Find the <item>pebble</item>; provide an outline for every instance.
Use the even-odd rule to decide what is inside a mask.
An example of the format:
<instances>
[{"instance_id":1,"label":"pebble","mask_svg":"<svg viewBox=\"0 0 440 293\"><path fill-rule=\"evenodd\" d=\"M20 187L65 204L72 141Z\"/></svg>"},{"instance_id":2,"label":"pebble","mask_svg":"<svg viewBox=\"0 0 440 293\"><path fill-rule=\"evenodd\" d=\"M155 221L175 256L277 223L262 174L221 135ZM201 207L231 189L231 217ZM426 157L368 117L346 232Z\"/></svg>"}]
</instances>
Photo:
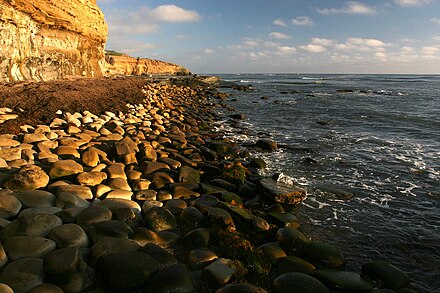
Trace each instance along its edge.
<instances>
[{"instance_id":1,"label":"pebble","mask_svg":"<svg viewBox=\"0 0 440 293\"><path fill-rule=\"evenodd\" d=\"M230 260L222 258L220 258L209 265L203 269L202 274L202 278L207 281L211 283L213 286L217 287L227 283L235 272L235 270Z\"/></svg>"},{"instance_id":2,"label":"pebble","mask_svg":"<svg viewBox=\"0 0 440 293\"><path fill-rule=\"evenodd\" d=\"M274 280L273 285L273 291L271 292L278 293L288 293L292 292L292 288L295 288L296 292L321 293L328 293L329 291L326 286L316 279L311 276L301 273L287 273L279 276Z\"/></svg>"},{"instance_id":3,"label":"pebble","mask_svg":"<svg viewBox=\"0 0 440 293\"><path fill-rule=\"evenodd\" d=\"M49 172L49 175L51 179L56 179L62 177L78 174L83 172L83 166L79 164L73 160L61 160L54 163Z\"/></svg>"},{"instance_id":4,"label":"pebble","mask_svg":"<svg viewBox=\"0 0 440 293\"><path fill-rule=\"evenodd\" d=\"M85 231L78 225L73 223L65 224L56 227L52 229L48 237L55 242L59 248L63 248L73 246L80 248L85 248L89 246L89 242L88 237Z\"/></svg>"},{"instance_id":5,"label":"pebble","mask_svg":"<svg viewBox=\"0 0 440 293\"><path fill-rule=\"evenodd\" d=\"M22 205L22 204L15 196L7 194L0 194L0 218L7 218L5 219L11 218L17 215L21 209Z\"/></svg>"},{"instance_id":6,"label":"pebble","mask_svg":"<svg viewBox=\"0 0 440 293\"><path fill-rule=\"evenodd\" d=\"M180 264L176 264L174 265L165 267L157 272L154 276L148 283L146 290L146 292L165 293L177 292L182 293L189 293L196 292L192 276L187 270L184 265Z\"/></svg>"},{"instance_id":7,"label":"pebble","mask_svg":"<svg viewBox=\"0 0 440 293\"><path fill-rule=\"evenodd\" d=\"M12 288L14 293L24 293L39 285L43 284L44 277L43 264L43 260L39 258L25 258L10 263L4 268L0 275L0 282L5 284Z\"/></svg>"},{"instance_id":8,"label":"pebble","mask_svg":"<svg viewBox=\"0 0 440 293\"><path fill-rule=\"evenodd\" d=\"M14 236L8 238L3 244L4 248L9 259L13 261L20 259L27 258L41 258L50 252L56 249L56 243L53 241L45 238L34 236Z\"/></svg>"}]
</instances>

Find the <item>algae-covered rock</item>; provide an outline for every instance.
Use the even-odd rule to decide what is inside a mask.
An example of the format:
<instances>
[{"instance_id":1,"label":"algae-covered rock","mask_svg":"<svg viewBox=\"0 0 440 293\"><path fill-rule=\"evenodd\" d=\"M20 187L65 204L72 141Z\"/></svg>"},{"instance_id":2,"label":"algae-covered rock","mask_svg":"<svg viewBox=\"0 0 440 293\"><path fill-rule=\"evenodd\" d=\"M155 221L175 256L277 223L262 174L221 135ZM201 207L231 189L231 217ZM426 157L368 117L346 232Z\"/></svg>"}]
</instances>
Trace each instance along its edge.
<instances>
[{"instance_id":1,"label":"algae-covered rock","mask_svg":"<svg viewBox=\"0 0 440 293\"><path fill-rule=\"evenodd\" d=\"M386 288L390 288L395 290L407 286L411 281L407 274L395 266L385 261L373 261L366 264L362 267L362 272L371 278L380 280Z\"/></svg>"},{"instance_id":2,"label":"algae-covered rock","mask_svg":"<svg viewBox=\"0 0 440 293\"><path fill-rule=\"evenodd\" d=\"M353 292L354 291L370 291L374 288L374 284L370 281L360 276L358 273L346 271L342 271L323 269L317 269L311 273L314 277L321 281L325 284L330 288Z\"/></svg>"},{"instance_id":3,"label":"algae-covered rock","mask_svg":"<svg viewBox=\"0 0 440 293\"><path fill-rule=\"evenodd\" d=\"M340 250L335 246L329 244L318 242L312 242L305 245L303 250L306 256L313 262L324 266L330 268L334 268L339 267L345 263L345 260Z\"/></svg>"}]
</instances>

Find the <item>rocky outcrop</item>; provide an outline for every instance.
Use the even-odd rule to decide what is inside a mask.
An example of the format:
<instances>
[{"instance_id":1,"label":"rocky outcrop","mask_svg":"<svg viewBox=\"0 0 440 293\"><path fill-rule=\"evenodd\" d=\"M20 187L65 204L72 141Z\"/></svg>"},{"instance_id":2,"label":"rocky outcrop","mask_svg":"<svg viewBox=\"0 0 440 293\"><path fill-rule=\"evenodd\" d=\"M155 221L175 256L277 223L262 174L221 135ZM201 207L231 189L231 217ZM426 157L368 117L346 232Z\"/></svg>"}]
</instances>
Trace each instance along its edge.
<instances>
[{"instance_id":1,"label":"rocky outcrop","mask_svg":"<svg viewBox=\"0 0 440 293\"><path fill-rule=\"evenodd\" d=\"M107 27L103 14L98 7L95 0L75 0L67 1L45 0L0 0L0 81L33 80L49 80L65 78L71 76L85 76L90 77L101 76L104 69L104 48L107 35Z\"/></svg>"},{"instance_id":2,"label":"rocky outcrop","mask_svg":"<svg viewBox=\"0 0 440 293\"><path fill-rule=\"evenodd\" d=\"M127 55L111 51L106 52L106 68L105 75L146 75L153 74L176 75L183 75L190 74L189 70L181 66L171 63L158 60L151 59L145 58L134 58Z\"/></svg>"}]
</instances>

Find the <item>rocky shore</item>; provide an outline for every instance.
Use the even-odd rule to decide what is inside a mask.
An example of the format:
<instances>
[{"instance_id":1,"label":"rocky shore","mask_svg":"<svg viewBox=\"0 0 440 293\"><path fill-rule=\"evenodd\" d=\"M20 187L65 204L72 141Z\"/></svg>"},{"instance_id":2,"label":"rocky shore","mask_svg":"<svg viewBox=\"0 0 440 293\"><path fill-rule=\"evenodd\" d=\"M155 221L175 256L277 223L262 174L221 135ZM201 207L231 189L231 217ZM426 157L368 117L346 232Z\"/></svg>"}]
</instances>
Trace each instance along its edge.
<instances>
[{"instance_id":1,"label":"rocky shore","mask_svg":"<svg viewBox=\"0 0 440 293\"><path fill-rule=\"evenodd\" d=\"M294 207L306 197L306 191L300 187L284 185L273 178L259 176L257 170L265 167L265 162L251 156L247 150L229 141L212 127L218 119L217 108L225 106L226 95L206 84L188 79L159 81L123 78L119 79L88 79L48 83L3 85L0 91L5 98L1 104L0 167L0 292L278 292L409 292L410 278L392 264L373 260L362 267L362 273L343 270L346 260L338 247L313 240L301 232L301 227L294 214ZM260 140L253 146L256 150L267 152L278 148L275 141Z\"/></svg>"}]
</instances>

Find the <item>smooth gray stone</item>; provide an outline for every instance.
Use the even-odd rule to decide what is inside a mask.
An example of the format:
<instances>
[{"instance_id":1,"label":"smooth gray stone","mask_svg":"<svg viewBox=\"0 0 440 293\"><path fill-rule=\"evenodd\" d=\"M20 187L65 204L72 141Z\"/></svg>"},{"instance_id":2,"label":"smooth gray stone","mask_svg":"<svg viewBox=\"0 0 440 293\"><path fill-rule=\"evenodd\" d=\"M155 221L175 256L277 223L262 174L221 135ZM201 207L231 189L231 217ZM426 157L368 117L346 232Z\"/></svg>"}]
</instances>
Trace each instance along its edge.
<instances>
[{"instance_id":1,"label":"smooth gray stone","mask_svg":"<svg viewBox=\"0 0 440 293\"><path fill-rule=\"evenodd\" d=\"M77 224L70 223L68 224L64 224L56 227L49 233L49 238L56 242L56 243L59 248L63 248L73 246L80 248L84 248L89 246L89 242L88 237L84 230Z\"/></svg>"},{"instance_id":2,"label":"smooth gray stone","mask_svg":"<svg viewBox=\"0 0 440 293\"><path fill-rule=\"evenodd\" d=\"M8 238L4 243L4 248L7 254L9 259L13 261L25 258L41 258L50 252L56 249L56 243L52 240L40 237L34 236L14 236Z\"/></svg>"},{"instance_id":3,"label":"smooth gray stone","mask_svg":"<svg viewBox=\"0 0 440 293\"><path fill-rule=\"evenodd\" d=\"M62 222L60 218L54 215L48 214L28 214L15 220L8 225L3 228L0 232L0 239L3 240L13 236L35 236L46 237L53 228L62 224Z\"/></svg>"},{"instance_id":4,"label":"smooth gray stone","mask_svg":"<svg viewBox=\"0 0 440 293\"><path fill-rule=\"evenodd\" d=\"M6 284L11 287L14 291L14 293L24 293L28 292L32 288L42 284L44 279L43 260L38 258L24 258L11 263L6 266L0 275L0 282Z\"/></svg>"},{"instance_id":5,"label":"smooth gray stone","mask_svg":"<svg viewBox=\"0 0 440 293\"><path fill-rule=\"evenodd\" d=\"M358 273L345 271L340 271L324 269L318 269L311 272L312 276L323 282L326 286L330 288L343 290L348 291L370 291L374 288L374 284L372 282L361 277Z\"/></svg>"},{"instance_id":6,"label":"smooth gray stone","mask_svg":"<svg viewBox=\"0 0 440 293\"><path fill-rule=\"evenodd\" d=\"M55 195L49 192L41 190L32 190L28 191L20 192L12 194L16 197L16 198L22 202L23 206L28 207L26 208L47 207L53 207L55 203L55 199L56 199Z\"/></svg>"}]
</instances>

